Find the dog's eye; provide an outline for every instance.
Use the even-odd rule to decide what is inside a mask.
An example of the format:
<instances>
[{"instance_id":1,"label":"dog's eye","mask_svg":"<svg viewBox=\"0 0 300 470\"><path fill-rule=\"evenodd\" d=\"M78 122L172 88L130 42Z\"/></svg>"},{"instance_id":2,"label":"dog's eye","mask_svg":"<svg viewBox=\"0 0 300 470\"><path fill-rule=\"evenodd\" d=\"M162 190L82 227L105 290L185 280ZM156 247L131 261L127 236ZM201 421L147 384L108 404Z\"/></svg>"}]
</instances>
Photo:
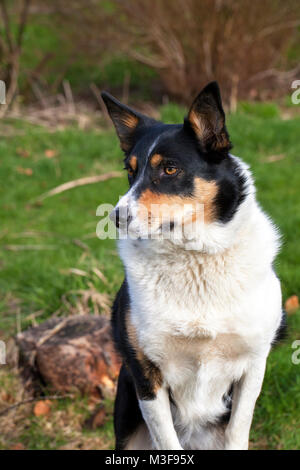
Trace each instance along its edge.
<instances>
[{"instance_id":1,"label":"dog's eye","mask_svg":"<svg viewBox=\"0 0 300 470\"><path fill-rule=\"evenodd\" d=\"M164 170L165 174L169 175L173 175L177 173L178 169L174 167L165 167Z\"/></svg>"}]
</instances>

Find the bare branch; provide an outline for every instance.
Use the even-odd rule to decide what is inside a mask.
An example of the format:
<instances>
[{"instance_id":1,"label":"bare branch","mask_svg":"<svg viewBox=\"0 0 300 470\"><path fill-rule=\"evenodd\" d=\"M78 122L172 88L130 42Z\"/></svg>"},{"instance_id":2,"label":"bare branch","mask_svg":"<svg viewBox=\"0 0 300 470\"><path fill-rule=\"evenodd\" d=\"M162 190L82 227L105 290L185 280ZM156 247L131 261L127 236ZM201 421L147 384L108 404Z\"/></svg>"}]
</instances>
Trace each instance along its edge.
<instances>
[{"instance_id":1,"label":"bare branch","mask_svg":"<svg viewBox=\"0 0 300 470\"><path fill-rule=\"evenodd\" d=\"M112 171L101 175L97 175L88 177L85 177L65 183L56 187L40 196L35 202L41 201L47 198L63 192L76 187L100 182L105 181L112 178L118 178L123 176L123 173L115 171Z\"/></svg>"},{"instance_id":2,"label":"bare branch","mask_svg":"<svg viewBox=\"0 0 300 470\"><path fill-rule=\"evenodd\" d=\"M100 107L104 117L106 121L109 125L111 125L111 121L108 114L106 107L101 96L100 90L99 89L96 84L92 83L90 84L90 88L94 95Z\"/></svg>"},{"instance_id":3,"label":"bare branch","mask_svg":"<svg viewBox=\"0 0 300 470\"><path fill-rule=\"evenodd\" d=\"M24 0L23 5L23 6L20 17L19 25L19 29L17 39L17 46L19 50L21 49L24 32L27 24L28 13L31 0Z\"/></svg>"},{"instance_id":4,"label":"bare branch","mask_svg":"<svg viewBox=\"0 0 300 470\"><path fill-rule=\"evenodd\" d=\"M4 26L5 36L6 34L6 39L10 53L13 53L14 49L10 23L9 17L5 0L0 0L0 6L2 18Z\"/></svg>"}]
</instances>

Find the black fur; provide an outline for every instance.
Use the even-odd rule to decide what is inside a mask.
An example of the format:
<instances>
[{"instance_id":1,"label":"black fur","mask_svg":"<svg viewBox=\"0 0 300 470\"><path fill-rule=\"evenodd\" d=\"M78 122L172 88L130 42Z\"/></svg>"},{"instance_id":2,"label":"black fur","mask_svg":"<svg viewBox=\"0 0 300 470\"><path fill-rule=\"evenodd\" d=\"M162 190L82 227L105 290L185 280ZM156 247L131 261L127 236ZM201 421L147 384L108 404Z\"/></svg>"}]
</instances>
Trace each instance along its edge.
<instances>
[{"instance_id":1,"label":"black fur","mask_svg":"<svg viewBox=\"0 0 300 470\"><path fill-rule=\"evenodd\" d=\"M133 379L131 375L123 363L118 380L118 386L114 410L114 425L116 440L116 450L123 450L126 444L128 439L143 421L137 398L136 392Z\"/></svg>"},{"instance_id":2,"label":"black fur","mask_svg":"<svg viewBox=\"0 0 300 470\"><path fill-rule=\"evenodd\" d=\"M125 279L117 295L113 305L111 322L114 342L117 350L123 359L123 363L119 377L114 412L114 424L116 440L116 449L120 450L124 448L129 437L143 420L138 403L137 397L144 400L150 400L155 398L155 393L151 376L153 370L153 375L158 373L157 367L144 357L142 363L137 357L137 352L134 347L130 342L126 325L126 319L129 309L129 295L127 281ZM150 373L150 377L145 372L145 366Z\"/></svg>"},{"instance_id":3,"label":"black fur","mask_svg":"<svg viewBox=\"0 0 300 470\"><path fill-rule=\"evenodd\" d=\"M281 322L275 334L275 336L273 340L273 345L283 340L287 337L287 315L285 310L283 308L282 313Z\"/></svg>"}]
</instances>

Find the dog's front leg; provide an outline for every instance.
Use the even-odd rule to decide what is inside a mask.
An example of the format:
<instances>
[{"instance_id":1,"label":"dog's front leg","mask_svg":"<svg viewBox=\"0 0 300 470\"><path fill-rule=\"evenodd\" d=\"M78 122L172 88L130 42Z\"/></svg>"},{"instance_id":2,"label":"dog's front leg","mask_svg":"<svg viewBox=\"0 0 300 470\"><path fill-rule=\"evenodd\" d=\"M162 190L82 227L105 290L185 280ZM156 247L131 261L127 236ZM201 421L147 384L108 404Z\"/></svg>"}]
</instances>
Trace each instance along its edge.
<instances>
[{"instance_id":1,"label":"dog's front leg","mask_svg":"<svg viewBox=\"0 0 300 470\"><path fill-rule=\"evenodd\" d=\"M225 432L225 450L247 450L249 443L249 434L253 416L256 401L260 393L265 371L266 359L265 357L251 363L239 382L234 385L231 417Z\"/></svg>"},{"instance_id":2,"label":"dog's front leg","mask_svg":"<svg viewBox=\"0 0 300 470\"><path fill-rule=\"evenodd\" d=\"M183 450L179 442L177 434L175 430L171 413L169 398L166 388L162 387L157 392L155 397L152 399L139 399L139 403L142 414L147 426L156 449L159 450Z\"/></svg>"}]
</instances>

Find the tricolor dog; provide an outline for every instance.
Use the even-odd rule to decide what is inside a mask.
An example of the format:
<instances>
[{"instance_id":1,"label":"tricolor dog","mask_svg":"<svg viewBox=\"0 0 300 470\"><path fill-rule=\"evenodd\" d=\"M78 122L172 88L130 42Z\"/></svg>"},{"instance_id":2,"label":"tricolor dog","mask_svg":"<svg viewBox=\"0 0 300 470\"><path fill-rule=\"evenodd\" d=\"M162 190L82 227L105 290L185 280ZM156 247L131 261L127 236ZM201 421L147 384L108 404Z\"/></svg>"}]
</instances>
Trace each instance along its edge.
<instances>
[{"instance_id":1,"label":"tricolor dog","mask_svg":"<svg viewBox=\"0 0 300 470\"><path fill-rule=\"evenodd\" d=\"M145 116L120 103L106 92L103 98L116 129L125 157L125 167L128 172L129 190L119 201L114 212L116 225L128 234L119 238L118 245L125 272L125 279L114 302L112 320L114 340L123 360L119 378L114 417L117 449L159 449L163 450L198 449L247 449L254 408L262 386L267 358L271 347L284 325L280 283L273 269L273 262L279 247L279 233L256 201L254 184L248 166L230 153L231 145L228 134L218 84L213 82L204 88L194 101L183 124L167 125Z\"/></svg>"}]
</instances>

